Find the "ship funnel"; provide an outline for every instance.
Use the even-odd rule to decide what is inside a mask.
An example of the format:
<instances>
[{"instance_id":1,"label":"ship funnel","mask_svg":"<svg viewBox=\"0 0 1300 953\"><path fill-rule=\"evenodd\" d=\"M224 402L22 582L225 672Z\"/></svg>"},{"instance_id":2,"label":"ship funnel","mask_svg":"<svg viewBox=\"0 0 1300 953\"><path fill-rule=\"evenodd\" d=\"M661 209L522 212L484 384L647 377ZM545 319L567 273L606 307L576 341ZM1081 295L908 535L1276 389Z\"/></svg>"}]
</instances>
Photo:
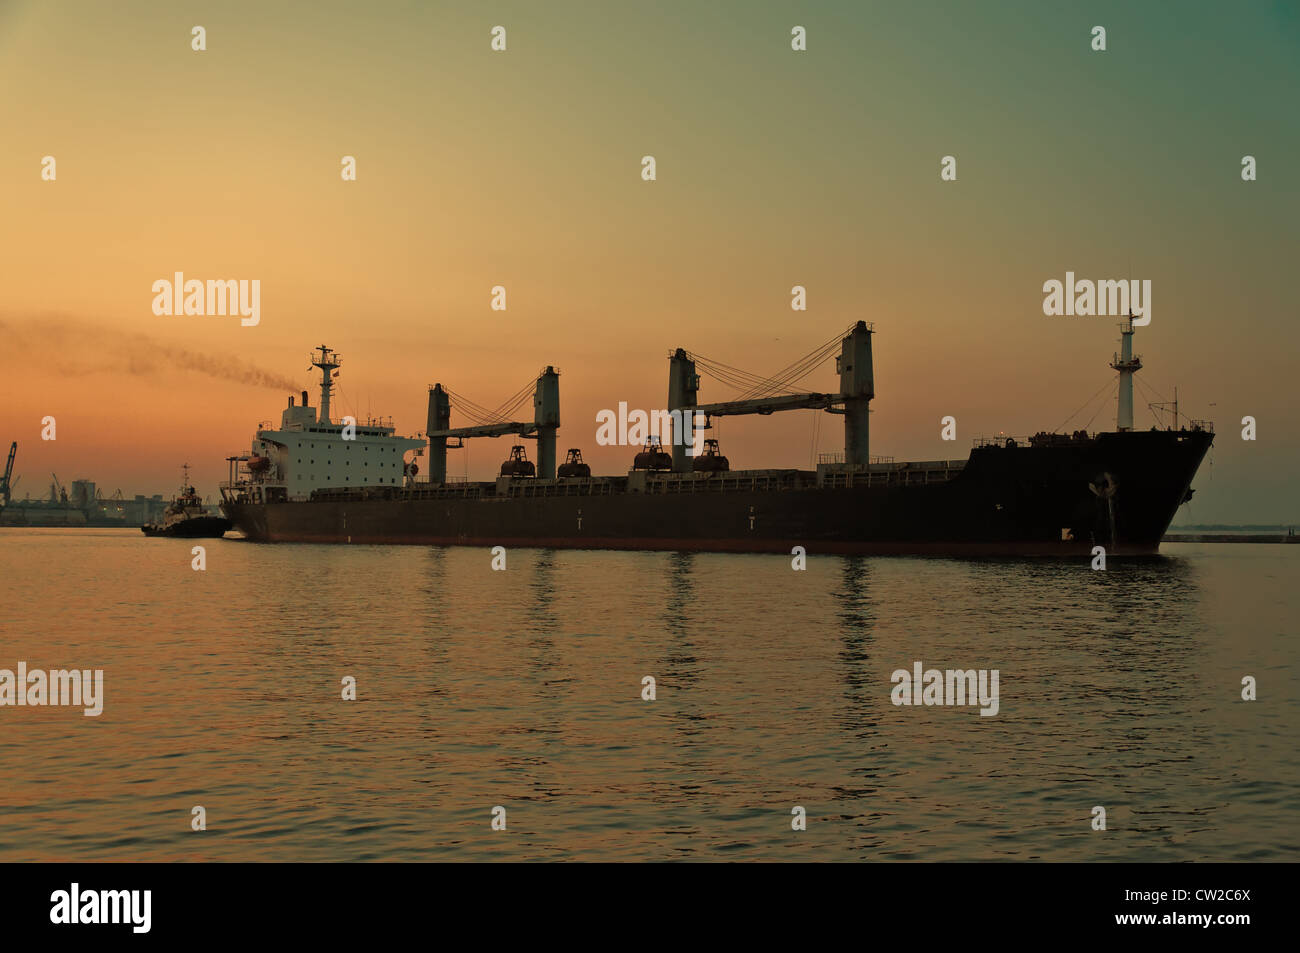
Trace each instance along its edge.
<instances>
[{"instance_id":1,"label":"ship funnel","mask_svg":"<svg viewBox=\"0 0 1300 953\"><path fill-rule=\"evenodd\" d=\"M673 472L692 472L694 460L690 452L694 443L693 430L700 380L695 363L683 348L679 348L670 356L670 374L668 392L668 409L670 413L679 412L672 418L674 431L671 451Z\"/></svg>"},{"instance_id":2,"label":"ship funnel","mask_svg":"<svg viewBox=\"0 0 1300 953\"><path fill-rule=\"evenodd\" d=\"M308 392L304 389L301 393L302 403L300 404L304 407L309 406L308 396Z\"/></svg>"},{"instance_id":3,"label":"ship funnel","mask_svg":"<svg viewBox=\"0 0 1300 953\"><path fill-rule=\"evenodd\" d=\"M556 476L556 436L560 421L558 373L552 366L547 366L537 380L534 398L534 422L537 428L538 453L537 468L537 478L545 480L554 480Z\"/></svg>"},{"instance_id":4,"label":"ship funnel","mask_svg":"<svg viewBox=\"0 0 1300 953\"><path fill-rule=\"evenodd\" d=\"M449 430L450 424L450 405L447 393L438 382L429 391L426 433ZM447 437L428 436L429 453L430 483L436 485L446 483L447 447Z\"/></svg>"},{"instance_id":5,"label":"ship funnel","mask_svg":"<svg viewBox=\"0 0 1300 953\"><path fill-rule=\"evenodd\" d=\"M844 397L845 463L866 465L870 463L869 418L869 402L875 397L872 349L872 327L860 320L843 340L841 354L837 359L837 370L840 374L840 392Z\"/></svg>"}]
</instances>

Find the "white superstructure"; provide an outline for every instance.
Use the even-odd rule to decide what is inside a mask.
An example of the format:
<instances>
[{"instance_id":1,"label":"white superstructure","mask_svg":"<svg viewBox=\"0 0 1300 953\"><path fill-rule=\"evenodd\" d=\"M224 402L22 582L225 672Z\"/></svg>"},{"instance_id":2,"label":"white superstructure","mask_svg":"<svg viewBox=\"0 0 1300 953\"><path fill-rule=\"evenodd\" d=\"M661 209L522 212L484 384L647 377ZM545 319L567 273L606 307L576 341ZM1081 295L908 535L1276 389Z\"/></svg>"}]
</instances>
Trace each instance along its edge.
<instances>
[{"instance_id":1,"label":"white superstructure","mask_svg":"<svg viewBox=\"0 0 1300 953\"><path fill-rule=\"evenodd\" d=\"M320 346L312 363L323 371L320 411L308 405L306 390L299 406L291 396L278 428L259 427L251 445L251 455L230 457L233 469L230 482L222 487L263 502L309 499L313 491L321 489L400 486L413 479L415 467L406 460L406 453L423 450L424 440L396 435L394 427L373 422L333 422L329 414L332 376L340 365L340 358L326 346Z\"/></svg>"}]
</instances>

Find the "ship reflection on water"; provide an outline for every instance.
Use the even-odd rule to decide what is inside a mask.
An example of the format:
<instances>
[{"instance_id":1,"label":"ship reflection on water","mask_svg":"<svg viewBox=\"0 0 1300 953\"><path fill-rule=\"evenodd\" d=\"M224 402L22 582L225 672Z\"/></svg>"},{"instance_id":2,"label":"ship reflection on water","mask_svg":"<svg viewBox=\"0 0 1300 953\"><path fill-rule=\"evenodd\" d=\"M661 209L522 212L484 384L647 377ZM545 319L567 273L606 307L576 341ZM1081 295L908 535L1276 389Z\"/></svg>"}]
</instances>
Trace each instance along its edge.
<instances>
[{"instance_id":1,"label":"ship reflection on water","mask_svg":"<svg viewBox=\"0 0 1300 953\"><path fill-rule=\"evenodd\" d=\"M1274 685L1269 709L1239 701L1244 657L1263 671L1285 660L1282 638L1298 608L1290 547L1176 545L1168 557L1091 570L1086 561L809 556L805 572L781 556L510 549L503 572L484 548L214 545L205 574L176 569L173 548L142 546L125 531L93 535L31 530L10 537L0 560L7 581L30 596L14 603L13 632L41 632L40 661L104 668L106 702L90 746L82 724L26 709L9 710L0 761L0 858L294 860L391 859L1112 859L1178 860L1282 857L1298 810L1288 791L1300 777L1289 733L1298 700ZM1001 699L995 718L967 708L892 705L890 673L918 662L938 668L998 669ZM188 809L205 804L211 836L191 837ZM1106 805L1111 830L1102 837L1088 827L1093 805ZM39 777L17 757L31 749L44 752ZM489 811L506 807L508 831L492 832ZM793 807L807 810L807 830L791 831ZM355 677L357 701L342 701L340 682Z\"/></svg>"}]
</instances>

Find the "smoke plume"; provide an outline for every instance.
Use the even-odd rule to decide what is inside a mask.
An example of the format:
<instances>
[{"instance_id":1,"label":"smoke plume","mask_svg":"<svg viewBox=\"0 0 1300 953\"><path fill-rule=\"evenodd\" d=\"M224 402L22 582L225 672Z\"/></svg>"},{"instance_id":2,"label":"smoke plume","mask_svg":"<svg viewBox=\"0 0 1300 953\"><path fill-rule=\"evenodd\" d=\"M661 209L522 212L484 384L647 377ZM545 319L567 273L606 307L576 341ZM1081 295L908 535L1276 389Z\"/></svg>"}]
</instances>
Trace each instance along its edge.
<instances>
[{"instance_id":1,"label":"smoke plume","mask_svg":"<svg viewBox=\"0 0 1300 953\"><path fill-rule=\"evenodd\" d=\"M90 323L52 315L19 322L0 319L0 347L8 355L65 376L83 376L95 373L125 373L140 377L156 377L167 371L182 370L245 385L294 392L302 389L301 385L288 377L258 368L241 359L185 349L140 333L111 332Z\"/></svg>"}]
</instances>

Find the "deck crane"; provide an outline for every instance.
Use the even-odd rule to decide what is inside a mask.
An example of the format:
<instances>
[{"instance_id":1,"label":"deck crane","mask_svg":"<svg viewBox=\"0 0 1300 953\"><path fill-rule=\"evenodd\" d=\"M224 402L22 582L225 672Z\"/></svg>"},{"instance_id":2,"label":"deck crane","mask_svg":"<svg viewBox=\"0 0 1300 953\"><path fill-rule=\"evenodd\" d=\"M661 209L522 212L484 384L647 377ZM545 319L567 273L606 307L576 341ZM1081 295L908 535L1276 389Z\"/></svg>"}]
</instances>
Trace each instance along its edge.
<instances>
[{"instance_id":1,"label":"deck crane","mask_svg":"<svg viewBox=\"0 0 1300 953\"><path fill-rule=\"evenodd\" d=\"M450 407L452 394L439 383L429 389L427 431L431 484L446 483L446 450L462 447L464 438L483 437L498 437L511 434L538 440L537 476L542 479L556 479L556 433L560 424L558 372L553 366L548 366L537 376L533 392L534 418L531 422L502 420L457 428L450 428ZM526 388L496 411L482 411L484 416L509 416L527 397ZM471 403L458 398L458 405ZM456 439L457 443L449 445L448 439Z\"/></svg>"},{"instance_id":2,"label":"deck crane","mask_svg":"<svg viewBox=\"0 0 1300 953\"><path fill-rule=\"evenodd\" d=\"M869 403L875 397L871 340L874 329L864 321L858 321L838 342L837 370L840 375L840 391L836 393L817 393L771 394L709 404L699 404L697 400L700 378L696 371L697 361L726 381L750 385L749 392L777 390L804 377L834 351L836 340L832 340L770 378L758 379L725 365L678 348L670 357L668 405L675 430L680 426L683 432L673 434L672 456L674 472L692 472L694 459L687 452L693 442L693 415L703 415L706 429L711 417L750 414L769 415L780 410L817 409L845 416L845 464L864 465L869 464Z\"/></svg>"}]
</instances>

